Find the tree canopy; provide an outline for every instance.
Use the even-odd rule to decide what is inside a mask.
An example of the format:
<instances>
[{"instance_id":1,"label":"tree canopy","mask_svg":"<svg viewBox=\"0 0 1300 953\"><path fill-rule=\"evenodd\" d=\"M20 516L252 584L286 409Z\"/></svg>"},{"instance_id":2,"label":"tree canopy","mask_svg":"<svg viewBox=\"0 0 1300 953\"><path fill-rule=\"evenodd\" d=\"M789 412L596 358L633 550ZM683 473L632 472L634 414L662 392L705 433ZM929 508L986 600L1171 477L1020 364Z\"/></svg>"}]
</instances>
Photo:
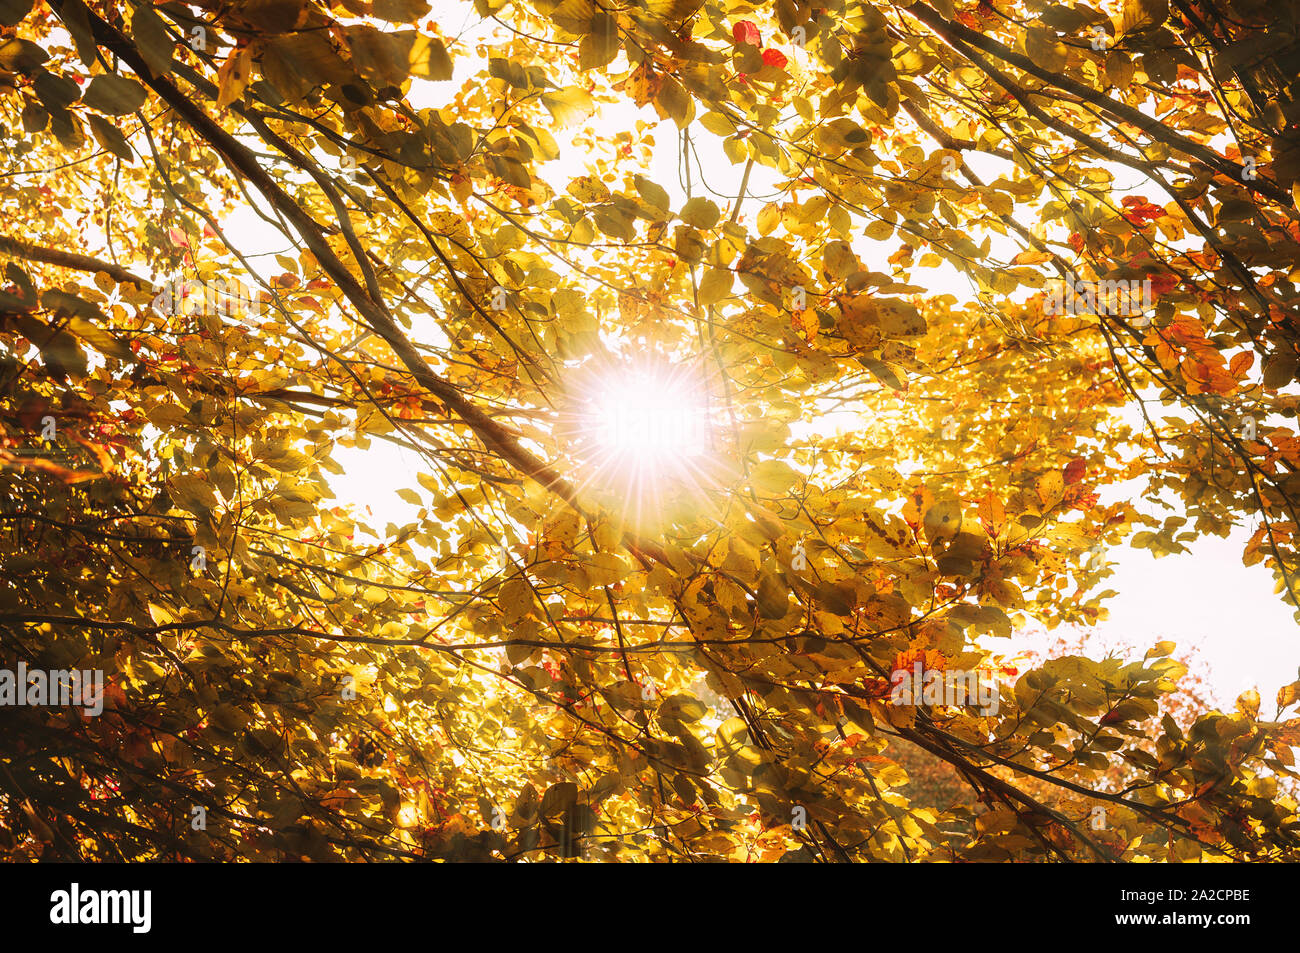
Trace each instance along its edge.
<instances>
[{"instance_id":1,"label":"tree canopy","mask_svg":"<svg viewBox=\"0 0 1300 953\"><path fill-rule=\"evenodd\" d=\"M0 426L0 660L105 673L104 713L29 705L0 713L0 848L9 859L812 860L1275 860L1296 858L1297 682L1280 690L1274 715L1250 692L1228 713L1170 704L1186 668L1163 641L1138 660L1065 652L1024 670L1005 662L997 641L1024 626L1089 626L1105 614L1110 546L1179 553L1197 536L1253 527L1245 553L1300 615L1300 440L1296 433L1300 243L1300 4L1291 0L1128 0L1098 3L818 0L480 0L431 6L426 0L0 0ZM379 526L333 497L346 459L387 442L420 457L419 481L398 491L406 522ZM974 673L996 688L996 705L894 700L897 672ZM690 453L600 403L635 379L645 402L699 417ZM967 796L940 800L908 777L926 765L947 770ZM674 155L677 181L654 174Z\"/></svg>"}]
</instances>

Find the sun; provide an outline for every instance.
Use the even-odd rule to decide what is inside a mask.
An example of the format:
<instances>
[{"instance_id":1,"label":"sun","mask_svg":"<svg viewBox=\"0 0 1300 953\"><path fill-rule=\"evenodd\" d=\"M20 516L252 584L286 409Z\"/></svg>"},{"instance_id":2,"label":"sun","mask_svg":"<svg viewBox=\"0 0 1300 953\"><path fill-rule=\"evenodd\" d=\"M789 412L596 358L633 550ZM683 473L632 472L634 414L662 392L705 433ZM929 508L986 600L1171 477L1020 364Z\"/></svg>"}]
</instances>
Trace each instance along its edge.
<instances>
[{"instance_id":1,"label":"sun","mask_svg":"<svg viewBox=\"0 0 1300 953\"><path fill-rule=\"evenodd\" d=\"M637 368L602 381L592 395L590 412L595 424L594 442L611 466L651 474L672 470L691 458L702 455L708 448L708 406L701 393L688 382L651 368Z\"/></svg>"},{"instance_id":2,"label":"sun","mask_svg":"<svg viewBox=\"0 0 1300 953\"><path fill-rule=\"evenodd\" d=\"M616 504L629 516L640 518L674 498L699 493L704 489L716 449L712 404L706 379L695 368L649 360L614 361L576 372L571 380L569 405L566 409L568 442L579 473L579 485Z\"/></svg>"}]
</instances>

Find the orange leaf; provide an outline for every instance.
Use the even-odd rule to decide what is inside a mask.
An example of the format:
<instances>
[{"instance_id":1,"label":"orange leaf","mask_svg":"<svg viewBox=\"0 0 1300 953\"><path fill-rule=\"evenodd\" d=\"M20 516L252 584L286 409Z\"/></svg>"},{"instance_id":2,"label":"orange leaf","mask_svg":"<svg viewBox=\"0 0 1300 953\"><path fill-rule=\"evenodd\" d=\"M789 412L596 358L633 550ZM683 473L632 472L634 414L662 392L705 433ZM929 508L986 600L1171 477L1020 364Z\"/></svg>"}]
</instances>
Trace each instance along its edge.
<instances>
[{"instance_id":1,"label":"orange leaf","mask_svg":"<svg viewBox=\"0 0 1300 953\"><path fill-rule=\"evenodd\" d=\"M1081 457L1076 457L1069 462L1064 469L1064 482L1068 485L1074 484L1082 480L1086 473L1086 461Z\"/></svg>"},{"instance_id":2,"label":"orange leaf","mask_svg":"<svg viewBox=\"0 0 1300 953\"><path fill-rule=\"evenodd\" d=\"M1005 510L1001 501L995 494L989 493L979 502L978 513L981 520L988 525L994 534L999 534L1006 521Z\"/></svg>"}]
</instances>

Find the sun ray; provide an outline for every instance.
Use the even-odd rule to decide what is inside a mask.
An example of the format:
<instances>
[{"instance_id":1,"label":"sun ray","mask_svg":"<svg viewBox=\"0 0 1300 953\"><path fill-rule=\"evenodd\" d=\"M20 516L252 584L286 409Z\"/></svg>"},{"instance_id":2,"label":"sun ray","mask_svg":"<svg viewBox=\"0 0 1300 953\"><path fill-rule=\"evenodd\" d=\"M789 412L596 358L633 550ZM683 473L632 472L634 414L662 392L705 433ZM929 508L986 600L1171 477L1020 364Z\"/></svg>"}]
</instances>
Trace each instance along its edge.
<instances>
[{"instance_id":1,"label":"sun ray","mask_svg":"<svg viewBox=\"0 0 1300 953\"><path fill-rule=\"evenodd\" d=\"M629 525L645 528L662 524L668 514L683 504L699 510L708 508L708 488L717 486L721 458L708 377L694 364L674 364L664 360L644 358L635 360L608 360L572 371L560 427L580 488Z\"/></svg>"}]
</instances>

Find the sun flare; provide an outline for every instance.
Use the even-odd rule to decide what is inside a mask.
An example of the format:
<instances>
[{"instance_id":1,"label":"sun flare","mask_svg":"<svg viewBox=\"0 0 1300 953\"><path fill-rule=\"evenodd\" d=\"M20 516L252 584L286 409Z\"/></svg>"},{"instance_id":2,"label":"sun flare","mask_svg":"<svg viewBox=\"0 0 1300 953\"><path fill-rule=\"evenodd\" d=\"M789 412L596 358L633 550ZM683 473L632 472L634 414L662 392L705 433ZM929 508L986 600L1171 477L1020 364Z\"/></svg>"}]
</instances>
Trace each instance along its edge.
<instances>
[{"instance_id":1,"label":"sun flare","mask_svg":"<svg viewBox=\"0 0 1300 953\"><path fill-rule=\"evenodd\" d=\"M708 449L707 406L702 394L683 381L668 379L649 370L639 369L602 383L593 399L592 414L596 423L594 438L596 444L617 466L652 472L671 469L686 459L700 455Z\"/></svg>"},{"instance_id":2,"label":"sun flare","mask_svg":"<svg viewBox=\"0 0 1300 953\"><path fill-rule=\"evenodd\" d=\"M603 496L615 499L629 516L645 516L671 498L698 494L704 487L716 444L712 418L712 406L706 381L693 368L645 361L636 363L617 363L581 372L573 389L569 420L570 441L583 486Z\"/></svg>"}]
</instances>

